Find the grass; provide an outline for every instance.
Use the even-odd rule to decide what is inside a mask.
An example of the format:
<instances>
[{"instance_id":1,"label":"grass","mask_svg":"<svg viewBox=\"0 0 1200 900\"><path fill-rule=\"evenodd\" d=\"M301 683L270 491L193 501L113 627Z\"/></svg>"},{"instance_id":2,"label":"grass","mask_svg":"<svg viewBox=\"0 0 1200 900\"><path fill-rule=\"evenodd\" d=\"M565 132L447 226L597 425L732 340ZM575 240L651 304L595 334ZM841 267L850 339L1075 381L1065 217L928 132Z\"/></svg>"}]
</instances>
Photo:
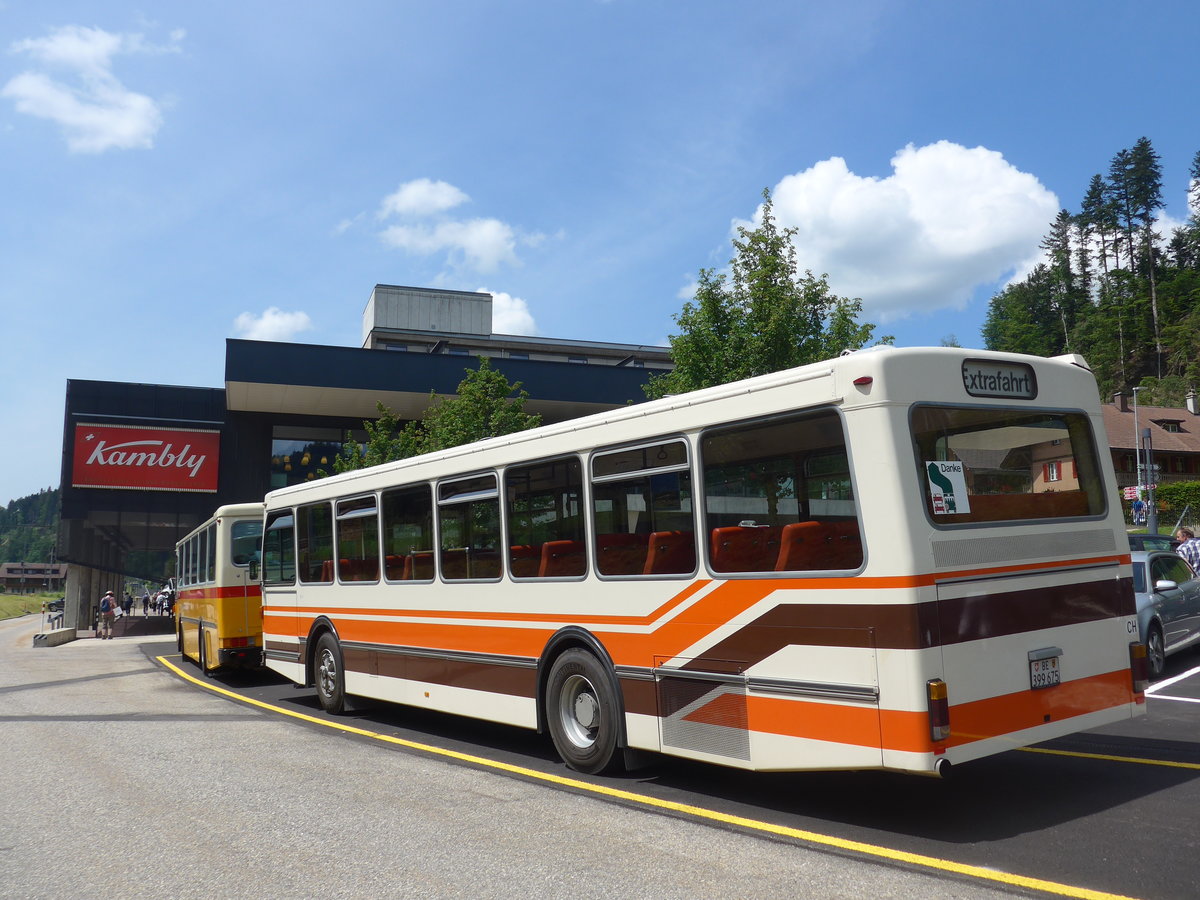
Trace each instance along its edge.
<instances>
[{"instance_id":1,"label":"grass","mask_svg":"<svg viewBox=\"0 0 1200 900\"><path fill-rule=\"evenodd\" d=\"M62 594L56 593L15 594L0 593L0 619L6 619L31 613L40 614L42 610L42 601L57 600Z\"/></svg>"}]
</instances>

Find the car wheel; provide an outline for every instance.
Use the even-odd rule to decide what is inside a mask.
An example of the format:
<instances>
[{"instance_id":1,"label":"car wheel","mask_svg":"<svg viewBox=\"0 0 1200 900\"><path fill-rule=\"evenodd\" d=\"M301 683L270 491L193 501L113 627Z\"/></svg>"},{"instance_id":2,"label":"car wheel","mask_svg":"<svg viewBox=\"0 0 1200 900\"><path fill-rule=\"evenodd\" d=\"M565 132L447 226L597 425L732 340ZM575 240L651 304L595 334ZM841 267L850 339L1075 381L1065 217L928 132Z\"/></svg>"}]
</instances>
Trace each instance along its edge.
<instances>
[{"instance_id":1,"label":"car wheel","mask_svg":"<svg viewBox=\"0 0 1200 900\"><path fill-rule=\"evenodd\" d=\"M1146 652L1149 675L1152 680L1161 677L1165 668L1165 647L1162 630L1157 623L1152 623L1149 628L1146 643Z\"/></svg>"},{"instance_id":2,"label":"car wheel","mask_svg":"<svg viewBox=\"0 0 1200 900\"><path fill-rule=\"evenodd\" d=\"M334 715L342 713L345 707L345 685L342 655L337 640L332 633L326 632L318 640L314 665L314 680L319 701L323 709L328 713Z\"/></svg>"},{"instance_id":3,"label":"car wheel","mask_svg":"<svg viewBox=\"0 0 1200 900\"><path fill-rule=\"evenodd\" d=\"M608 770L618 761L617 746L619 708L611 683L604 668L594 655L581 649L570 649L557 658L551 668L545 694L546 719L556 750L567 765L580 772L594 774Z\"/></svg>"}]
</instances>

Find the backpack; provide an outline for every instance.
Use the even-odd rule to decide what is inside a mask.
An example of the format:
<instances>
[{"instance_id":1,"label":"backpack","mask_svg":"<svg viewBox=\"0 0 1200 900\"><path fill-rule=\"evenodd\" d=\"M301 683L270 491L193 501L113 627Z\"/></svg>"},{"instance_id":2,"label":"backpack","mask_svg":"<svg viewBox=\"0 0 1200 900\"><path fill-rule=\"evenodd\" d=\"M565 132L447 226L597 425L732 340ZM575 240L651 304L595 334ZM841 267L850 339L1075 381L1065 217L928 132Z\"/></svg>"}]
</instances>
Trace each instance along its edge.
<instances>
[{"instance_id":1,"label":"backpack","mask_svg":"<svg viewBox=\"0 0 1200 900\"><path fill-rule=\"evenodd\" d=\"M107 613L111 611L111 603L110 599L107 595L101 599L100 608L101 613Z\"/></svg>"}]
</instances>

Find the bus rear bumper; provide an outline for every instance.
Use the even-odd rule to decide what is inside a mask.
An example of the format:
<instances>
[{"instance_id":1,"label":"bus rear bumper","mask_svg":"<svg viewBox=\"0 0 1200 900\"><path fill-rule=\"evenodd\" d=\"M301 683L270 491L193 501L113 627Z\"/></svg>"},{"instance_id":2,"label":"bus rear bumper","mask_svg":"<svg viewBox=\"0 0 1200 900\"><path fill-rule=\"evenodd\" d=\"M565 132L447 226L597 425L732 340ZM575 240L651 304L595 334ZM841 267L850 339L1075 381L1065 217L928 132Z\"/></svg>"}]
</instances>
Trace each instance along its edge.
<instances>
[{"instance_id":1,"label":"bus rear bumper","mask_svg":"<svg viewBox=\"0 0 1200 900\"><path fill-rule=\"evenodd\" d=\"M245 648L223 648L218 651L218 663L221 667L240 668L260 668L263 664L263 657L261 648L255 647Z\"/></svg>"}]
</instances>

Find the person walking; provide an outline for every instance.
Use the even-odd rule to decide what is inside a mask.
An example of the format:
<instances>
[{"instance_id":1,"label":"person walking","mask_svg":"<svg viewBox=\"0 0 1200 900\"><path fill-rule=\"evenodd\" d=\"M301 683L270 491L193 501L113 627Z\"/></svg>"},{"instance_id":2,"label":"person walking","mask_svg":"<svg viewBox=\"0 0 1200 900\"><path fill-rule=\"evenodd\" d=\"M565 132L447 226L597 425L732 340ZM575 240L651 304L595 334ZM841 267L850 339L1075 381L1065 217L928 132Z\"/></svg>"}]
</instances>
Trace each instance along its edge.
<instances>
[{"instance_id":1,"label":"person walking","mask_svg":"<svg viewBox=\"0 0 1200 900\"><path fill-rule=\"evenodd\" d=\"M100 617L98 638L111 640L117 600L111 590L106 592L100 601Z\"/></svg>"},{"instance_id":2,"label":"person walking","mask_svg":"<svg viewBox=\"0 0 1200 900\"><path fill-rule=\"evenodd\" d=\"M1176 551L1191 566L1194 571L1200 572L1200 543L1191 527L1181 526L1176 531L1175 538L1181 542Z\"/></svg>"}]
</instances>

